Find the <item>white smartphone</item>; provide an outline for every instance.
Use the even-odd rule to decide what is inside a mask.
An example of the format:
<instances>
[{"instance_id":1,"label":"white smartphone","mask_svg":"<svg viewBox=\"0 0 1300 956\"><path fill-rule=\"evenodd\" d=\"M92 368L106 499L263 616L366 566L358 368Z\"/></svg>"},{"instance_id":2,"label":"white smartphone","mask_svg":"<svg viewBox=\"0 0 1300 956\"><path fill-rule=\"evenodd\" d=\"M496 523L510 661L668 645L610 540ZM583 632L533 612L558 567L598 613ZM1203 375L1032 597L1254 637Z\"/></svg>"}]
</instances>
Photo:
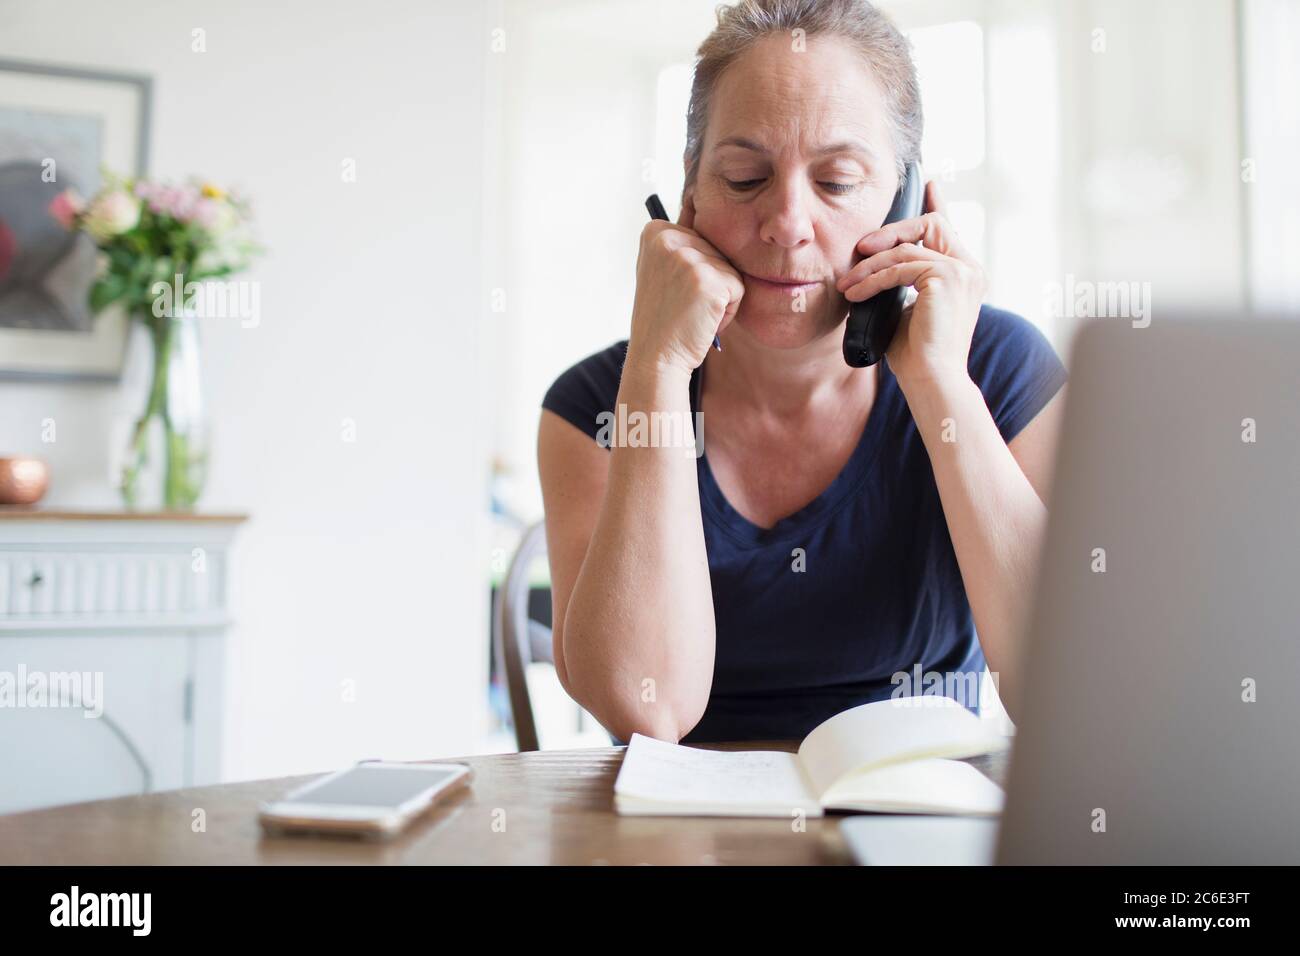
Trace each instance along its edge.
<instances>
[{"instance_id":1,"label":"white smartphone","mask_svg":"<svg viewBox=\"0 0 1300 956\"><path fill-rule=\"evenodd\" d=\"M375 836L393 835L444 796L468 784L473 772L468 765L456 763L403 763L370 761L336 772L293 791L280 800L261 804L259 818L264 829L273 832L301 830Z\"/></svg>"}]
</instances>

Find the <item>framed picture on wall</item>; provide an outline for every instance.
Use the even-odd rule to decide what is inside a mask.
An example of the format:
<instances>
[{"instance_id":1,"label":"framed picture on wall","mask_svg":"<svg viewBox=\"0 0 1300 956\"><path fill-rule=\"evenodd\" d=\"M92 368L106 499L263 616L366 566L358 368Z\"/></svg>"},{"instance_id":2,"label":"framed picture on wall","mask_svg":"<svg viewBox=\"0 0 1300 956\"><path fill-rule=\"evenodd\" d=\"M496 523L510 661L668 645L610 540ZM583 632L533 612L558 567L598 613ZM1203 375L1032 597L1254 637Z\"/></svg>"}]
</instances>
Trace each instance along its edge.
<instances>
[{"instance_id":1,"label":"framed picture on wall","mask_svg":"<svg viewBox=\"0 0 1300 956\"><path fill-rule=\"evenodd\" d=\"M88 199L100 186L102 168L121 174L143 175L146 170L151 104L151 80L145 76L0 59L0 379L115 381L121 376L129 319L119 307L92 316L87 297L96 271L97 251L88 237L65 231L48 212L51 200L69 187Z\"/></svg>"}]
</instances>

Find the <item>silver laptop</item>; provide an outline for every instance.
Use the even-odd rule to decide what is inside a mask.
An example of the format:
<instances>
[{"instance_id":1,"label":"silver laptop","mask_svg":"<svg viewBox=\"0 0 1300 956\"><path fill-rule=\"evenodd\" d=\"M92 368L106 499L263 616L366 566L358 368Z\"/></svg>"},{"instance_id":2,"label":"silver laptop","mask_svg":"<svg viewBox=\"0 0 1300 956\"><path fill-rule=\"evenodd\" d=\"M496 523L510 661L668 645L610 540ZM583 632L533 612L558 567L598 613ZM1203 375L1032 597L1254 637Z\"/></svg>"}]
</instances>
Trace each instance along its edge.
<instances>
[{"instance_id":1,"label":"silver laptop","mask_svg":"<svg viewBox=\"0 0 1300 956\"><path fill-rule=\"evenodd\" d=\"M1300 378L1300 320L1187 319L1135 328L1127 321L1101 320L1086 326L1076 340L1038 591L1030 626L1023 701L1010 703L1017 729L1001 826L995 836L988 820L853 817L842 829L861 863L1146 864L1300 864Z\"/></svg>"}]
</instances>

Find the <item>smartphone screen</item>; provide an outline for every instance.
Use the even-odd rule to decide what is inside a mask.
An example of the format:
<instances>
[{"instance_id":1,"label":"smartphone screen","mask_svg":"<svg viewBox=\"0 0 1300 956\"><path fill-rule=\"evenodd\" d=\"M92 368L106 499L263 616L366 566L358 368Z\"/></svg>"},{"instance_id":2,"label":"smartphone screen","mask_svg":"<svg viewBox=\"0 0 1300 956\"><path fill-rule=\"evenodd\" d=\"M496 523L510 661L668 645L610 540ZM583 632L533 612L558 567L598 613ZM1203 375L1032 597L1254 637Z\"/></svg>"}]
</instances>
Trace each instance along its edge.
<instances>
[{"instance_id":1,"label":"smartphone screen","mask_svg":"<svg viewBox=\"0 0 1300 956\"><path fill-rule=\"evenodd\" d=\"M398 768L390 769L362 765L320 785L292 795L289 800L304 803L396 807L426 791L440 788L458 774L454 770L436 771Z\"/></svg>"}]
</instances>

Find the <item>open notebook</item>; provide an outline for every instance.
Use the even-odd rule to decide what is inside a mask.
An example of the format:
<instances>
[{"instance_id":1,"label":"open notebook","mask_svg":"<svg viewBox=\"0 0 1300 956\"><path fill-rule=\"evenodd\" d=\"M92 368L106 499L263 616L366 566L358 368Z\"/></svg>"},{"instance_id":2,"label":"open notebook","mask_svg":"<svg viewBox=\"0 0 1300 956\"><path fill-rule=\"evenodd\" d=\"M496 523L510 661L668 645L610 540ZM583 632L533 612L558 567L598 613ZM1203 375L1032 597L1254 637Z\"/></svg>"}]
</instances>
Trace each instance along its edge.
<instances>
[{"instance_id":1,"label":"open notebook","mask_svg":"<svg viewBox=\"0 0 1300 956\"><path fill-rule=\"evenodd\" d=\"M719 752L672 744L634 733L615 784L615 804L620 815L791 816L796 810L813 817L832 809L882 812L989 815L1001 812L1003 791L975 768L956 759L1006 749L1007 740L951 698L936 695L891 699L858 706L828 719L807 735L795 754L771 751Z\"/></svg>"}]
</instances>

